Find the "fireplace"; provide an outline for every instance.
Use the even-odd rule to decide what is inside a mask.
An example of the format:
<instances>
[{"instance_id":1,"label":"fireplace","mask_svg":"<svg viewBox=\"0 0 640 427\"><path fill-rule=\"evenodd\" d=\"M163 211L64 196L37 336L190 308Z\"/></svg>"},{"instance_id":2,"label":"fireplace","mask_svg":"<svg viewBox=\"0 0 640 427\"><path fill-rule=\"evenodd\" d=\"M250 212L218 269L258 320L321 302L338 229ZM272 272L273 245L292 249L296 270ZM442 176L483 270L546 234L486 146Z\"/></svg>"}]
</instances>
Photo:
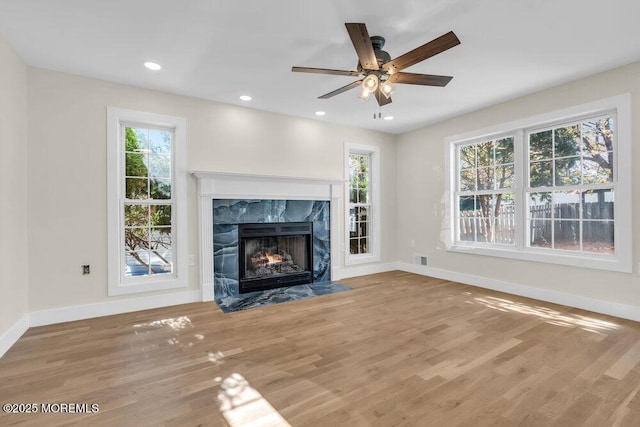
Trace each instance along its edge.
<instances>
[{"instance_id":1,"label":"fireplace","mask_svg":"<svg viewBox=\"0 0 640 427\"><path fill-rule=\"evenodd\" d=\"M294 285L313 283L313 251L312 247L313 235L313 222L285 222L283 223L251 223L239 224L238 228L239 246L239 292L244 293Z\"/></svg>"}]
</instances>

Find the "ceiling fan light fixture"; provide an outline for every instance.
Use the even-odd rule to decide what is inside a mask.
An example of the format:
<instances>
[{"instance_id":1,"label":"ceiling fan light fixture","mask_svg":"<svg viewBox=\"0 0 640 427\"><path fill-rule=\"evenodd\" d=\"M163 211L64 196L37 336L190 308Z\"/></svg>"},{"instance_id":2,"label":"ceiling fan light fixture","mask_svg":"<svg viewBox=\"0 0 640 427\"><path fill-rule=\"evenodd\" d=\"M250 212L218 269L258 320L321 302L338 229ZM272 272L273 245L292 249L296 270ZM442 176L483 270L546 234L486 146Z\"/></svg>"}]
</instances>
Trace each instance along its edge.
<instances>
[{"instance_id":1,"label":"ceiling fan light fixture","mask_svg":"<svg viewBox=\"0 0 640 427\"><path fill-rule=\"evenodd\" d=\"M371 94L371 90L370 92L369 89L363 86L361 91L358 97L360 99L363 101L368 101L369 98Z\"/></svg>"},{"instance_id":2,"label":"ceiling fan light fixture","mask_svg":"<svg viewBox=\"0 0 640 427\"><path fill-rule=\"evenodd\" d=\"M387 80L381 84L380 89L380 90L384 96L388 99L392 95L395 90L395 85L391 82Z\"/></svg>"},{"instance_id":3,"label":"ceiling fan light fixture","mask_svg":"<svg viewBox=\"0 0 640 427\"><path fill-rule=\"evenodd\" d=\"M368 74L363 80L362 84L363 88L369 91L370 92L375 92L378 87L379 81L379 79L377 75L373 74Z\"/></svg>"}]
</instances>

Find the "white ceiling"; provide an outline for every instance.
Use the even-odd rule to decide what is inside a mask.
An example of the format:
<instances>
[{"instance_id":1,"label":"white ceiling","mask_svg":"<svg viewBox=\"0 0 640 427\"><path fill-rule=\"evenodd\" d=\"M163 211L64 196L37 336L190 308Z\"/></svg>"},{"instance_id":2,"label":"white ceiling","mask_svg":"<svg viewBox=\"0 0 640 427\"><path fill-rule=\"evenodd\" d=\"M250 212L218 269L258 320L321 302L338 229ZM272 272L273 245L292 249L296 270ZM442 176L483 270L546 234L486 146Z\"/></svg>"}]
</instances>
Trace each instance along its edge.
<instances>
[{"instance_id":1,"label":"white ceiling","mask_svg":"<svg viewBox=\"0 0 640 427\"><path fill-rule=\"evenodd\" d=\"M0 0L0 31L28 65L264 110L392 133L399 133L591 74L640 60L640 1L634 0L371 0L363 1L233 0ZM370 34L386 37L385 49L394 58L453 29L462 44L405 70L409 72L455 76L446 88L398 85L391 104L382 108L382 114L396 117L392 122L372 118L378 107L373 99L366 103L358 100L356 89L323 101L316 97L354 81L353 77L291 73L291 65L354 70L358 60L343 23L365 22ZM164 66L161 72L147 71L141 64L149 59ZM250 94L254 100L247 104L239 100L241 94ZM321 119L313 114L319 109L327 112Z\"/></svg>"}]
</instances>

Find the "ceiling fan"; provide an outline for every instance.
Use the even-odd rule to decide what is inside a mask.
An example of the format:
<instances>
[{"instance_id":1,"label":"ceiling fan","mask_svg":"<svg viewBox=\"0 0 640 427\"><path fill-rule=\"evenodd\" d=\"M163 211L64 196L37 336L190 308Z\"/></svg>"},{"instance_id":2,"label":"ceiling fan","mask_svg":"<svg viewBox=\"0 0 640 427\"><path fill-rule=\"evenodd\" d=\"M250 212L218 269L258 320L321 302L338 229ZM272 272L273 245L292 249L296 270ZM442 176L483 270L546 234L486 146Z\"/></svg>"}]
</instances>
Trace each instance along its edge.
<instances>
[{"instance_id":1,"label":"ceiling fan","mask_svg":"<svg viewBox=\"0 0 640 427\"><path fill-rule=\"evenodd\" d=\"M360 97L367 100L373 94L380 107L392 102L390 95L394 90L394 83L445 87L453 77L427 74L420 74L401 72L404 69L456 46L461 43L456 35L451 31L431 41L392 60L389 54L382 50L386 40L380 36L369 37L365 23L345 23L346 27L359 59L356 71L337 70L324 68L292 67L292 72L298 72L350 76L363 78L318 97L321 99L326 99L360 86L362 90Z\"/></svg>"}]
</instances>

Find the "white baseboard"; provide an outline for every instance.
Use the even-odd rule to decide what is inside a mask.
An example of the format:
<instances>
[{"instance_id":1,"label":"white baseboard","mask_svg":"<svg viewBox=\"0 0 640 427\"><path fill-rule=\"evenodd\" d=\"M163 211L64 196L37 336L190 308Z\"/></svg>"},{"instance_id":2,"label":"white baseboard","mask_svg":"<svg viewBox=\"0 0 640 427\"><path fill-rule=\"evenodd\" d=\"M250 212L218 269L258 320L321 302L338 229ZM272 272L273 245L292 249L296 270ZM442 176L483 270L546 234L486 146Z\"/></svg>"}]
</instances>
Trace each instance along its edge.
<instances>
[{"instance_id":1,"label":"white baseboard","mask_svg":"<svg viewBox=\"0 0 640 427\"><path fill-rule=\"evenodd\" d=\"M29 326L33 327L78 320L124 313L201 301L200 290L190 290L159 295L124 299L99 303L66 307L47 310L37 311L29 313Z\"/></svg>"},{"instance_id":2,"label":"white baseboard","mask_svg":"<svg viewBox=\"0 0 640 427\"><path fill-rule=\"evenodd\" d=\"M573 307L635 321L640 321L640 307L627 305L583 296L544 289L473 275L438 269L406 263L398 262L396 266L398 270L436 278L448 280L512 294Z\"/></svg>"},{"instance_id":3,"label":"white baseboard","mask_svg":"<svg viewBox=\"0 0 640 427\"><path fill-rule=\"evenodd\" d=\"M26 314L6 331L0 336L0 357L2 357L29 328L29 319L28 314Z\"/></svg>"},{"instance_id":4,"label":"white baseboard","mask_svg":"<svg viewBox=\"0 0 640 427\"><path fill-rule=\"evenodd\" d=\"M377 263L361 265L351 267L335 268L332 272L332 280L339 280L348 278L380 273L396 270L397 268L397 263Z\"/></svg>"}]
</instances>

